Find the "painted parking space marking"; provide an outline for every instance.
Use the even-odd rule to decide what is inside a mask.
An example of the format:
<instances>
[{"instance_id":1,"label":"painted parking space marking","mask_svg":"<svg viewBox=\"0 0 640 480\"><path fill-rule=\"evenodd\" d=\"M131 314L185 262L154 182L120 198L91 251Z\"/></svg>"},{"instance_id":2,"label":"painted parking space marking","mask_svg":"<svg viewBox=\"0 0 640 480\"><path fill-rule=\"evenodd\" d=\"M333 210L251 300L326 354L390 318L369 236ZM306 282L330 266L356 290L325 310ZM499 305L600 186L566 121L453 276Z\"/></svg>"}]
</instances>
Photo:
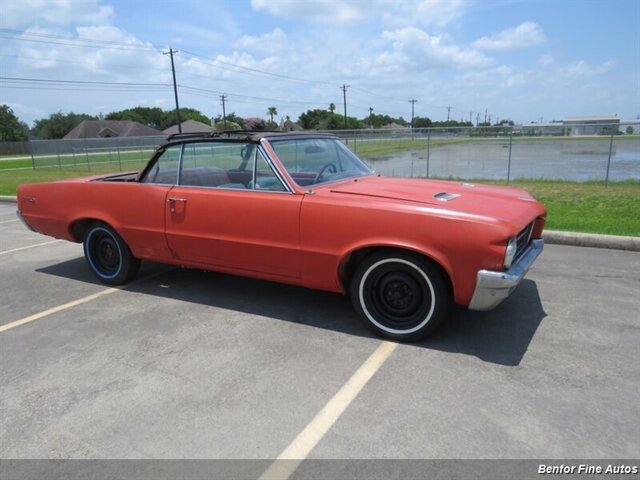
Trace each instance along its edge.
<instances>
[{"instance_id":1,"label":"painted parking space marking","mask_svg":"<svg viewBox=\"0 0 640 480\"><path fill-rule=\"evenodd\" d=\"M23 318L0 326L0 333L10 330L17 327L51 315L74 307L122 290L126 290L126 288L146 281L165 273L171 270L162 270L164 271L154 273L129 284L117 287L110 287L93 294L81 298L43 311Z\"/></svg>"},{"instance_id":2,"label":"painted parking space marking","mask_svg":"<svg viewBox=\"0 0 640 480\"><path fill-rule=\"evenodd\" d=\"M291 443L263 473L258 480L284 480L288 479L348 407L372 377L378 371L399 344L383 340L378 347L331 399L324 406L313 419Z\"/></svg>"},{"instance_id":3,"label":"painted parking space marking","mask_svg":"<svg viewBox=\"0 0 640 480\"><path fill-rule=\"evenodd\" d=\"M0 255L3 255L29 249L47 245L59 242L61 242L61 240L52 240L54 241L49 241L31 245L2 251L0 251Z\"/></svg>"},{"instance_id":4,"label":"painted parking space marking","mask_svg":"<svg viewBox=\"0 0 640 480\"><path fill-rule=\"evenodd\" d=\"M109 288L93 294L46 310L29 316L4 325L0 326L0 333L31 322L61 311L89 302L93 300L120 290L120 288Z\"/></svg>"}]
</instances>

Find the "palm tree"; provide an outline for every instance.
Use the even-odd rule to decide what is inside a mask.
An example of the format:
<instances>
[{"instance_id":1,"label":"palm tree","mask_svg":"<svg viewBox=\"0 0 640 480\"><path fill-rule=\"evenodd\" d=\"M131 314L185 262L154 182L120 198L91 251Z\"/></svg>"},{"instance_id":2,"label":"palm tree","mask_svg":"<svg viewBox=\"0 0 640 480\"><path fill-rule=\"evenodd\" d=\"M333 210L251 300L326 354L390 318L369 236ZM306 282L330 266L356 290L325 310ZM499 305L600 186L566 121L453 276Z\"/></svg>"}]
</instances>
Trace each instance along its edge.
<instances>
[{"instance_id":1,"label":"palm tree","mask_svg":"<svg viewBox=\"0 0 640 480\"><path fill-rule=\"evenodd\" d=\"M329 105L329 109L330 113L334 113L334 112L336 108L335 104L334 103L330 103Z\"/></svg>"},{"instance_id":2,"label":"palm tree","mask_svg":"<svg viewBox=\"0 0 640 480\"><path fill-rule=\"evenodd\" d=\"M277 115L277 108L273 106L269 107L268 108L267 114L270 115L271 121L272 123L274 115Z\"/></svg>"}]
</instances>

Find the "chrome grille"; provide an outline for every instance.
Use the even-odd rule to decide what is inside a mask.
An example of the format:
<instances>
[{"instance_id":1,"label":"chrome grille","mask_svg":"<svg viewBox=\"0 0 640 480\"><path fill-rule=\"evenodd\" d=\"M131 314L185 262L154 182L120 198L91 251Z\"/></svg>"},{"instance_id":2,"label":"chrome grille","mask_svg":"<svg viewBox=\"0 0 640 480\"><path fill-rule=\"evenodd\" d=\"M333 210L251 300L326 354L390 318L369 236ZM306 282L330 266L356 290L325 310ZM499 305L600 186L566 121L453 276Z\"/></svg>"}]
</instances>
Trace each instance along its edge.
<instances>
[{"instance_id":1,"label":"chrome grille","mask_svg":"<svg viewBox=\"0 0 640 480\"><path fill-rule=\"evenodd\" d=\"M531 222L522 230L518 233L517 238L517 247L515 256L513 262L517 261L527 248L530 242L531 238L531 234L534 226L534 222Z\"/></svg>"}]
</instances>

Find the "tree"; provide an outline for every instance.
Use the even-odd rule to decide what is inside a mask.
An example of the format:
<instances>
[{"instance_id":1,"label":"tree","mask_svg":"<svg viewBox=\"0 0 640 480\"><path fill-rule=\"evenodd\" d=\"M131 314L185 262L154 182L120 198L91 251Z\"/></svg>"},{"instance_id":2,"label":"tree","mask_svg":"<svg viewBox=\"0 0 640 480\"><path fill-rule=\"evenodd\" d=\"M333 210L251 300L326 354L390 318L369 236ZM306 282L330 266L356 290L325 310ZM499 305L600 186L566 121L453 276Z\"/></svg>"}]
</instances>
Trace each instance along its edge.
<instances>
[{"instance_id":1,"label":"tree","mask_svg":"<svg viewBox=\"0 0 640 480\"><path fill-rule=\"evenodd\" d=\"M20 121L11 108L7 104L2 104L0 107L0 141L25 141L29 138L27 136L28 128L26 123Z\"/></svg>"},{"instance_id":2,"label":"tree","mask_svg":"<svg viewBox=\"0 0 640 480\"><path fill-rule=\"evenodd\" d=\"M634 132L634 131L633 127L629 125L628 127L627 125L626 131L625 129L626 134L633 134Z\"/></svg>"},{"instance_id":3,"label":"tree","mask_svg":"<svg viewBox=\"0 0 640 480\"><path fill-rule=\"evenodd\" d=\"M135 121L150 127L158 129L164 129L160 127L164 124L165 119L164 118L165 113L160 107L152 107L154 108L138 106L133 108L109 113L105 118L107 120L126 120Z\"/></svg>"},{"instance_id":4,"label":"tree","mask_svg":"<svg viewBox=\"0 0 640 480\"><path fill-rule=\"evenodd\" d=\"M198 110L191 108L180 108L180 118L181 122L188 120L193 120L210 125L210 118ZM176 110L174 109L169 111L165 111L163 114L161 124L156 128L163 130L177 124L178 122ZM228 114L226 119L229 119Z\"/></svg>"},{"instance_id":5,"label":"tree","mask_svg":"<svg viewBox=\"0 0 640 480\"><path fill-rule=\"evenodd\" d=\"M328 108L329 112L333 114L336 109L336 107L334 103L330 103Z\"/></svg>"},{"instance_id":6,"label":"tree","mask_svg":"<svg viewBox=\"0 0 640 480\"><path fill-rule=\"evenodd\" d=\"M414 128L428 128L432 126L432 122L430 118L426 117L423 117L417 116L415 117L414 118Z\"/></svg>"},{"instance_id":7,"label":"tree","mask_svg":"<svg viewBox=\"0 0 640 480\"><path fill-rule=\"evenodd\" d=\"M58 139L63 137L78 125L84 120L96 120L97 117L86 114L78 114L71 112L64 115L60 110L59 112L52 114L47 118L36 120L34 124L33 132L37 137L45 139Z\"/></svg>"},{"instance_id":8,"label":"tree","mask_svg":"<svg viewBox=\"0 0 640 480\"><path fill-rule=\"evenodd\" d=\"M238 130L245 129L244 119L238 116L233 112L226 114L227 130ZM214 118L215 129L220 130L224 129L224 124L223 119L221 113L218 116Z\"/></svg>"},{"instance_id":9,"label":"tree","mask_svg":"<svg viewBox=\"0 0 640 480\"><path fill-rule=\"evenodd\" d=\"M270 107L268 107L267 114L270 115L270 120L272 123L274 122L273 117L278 114L277 109L276 107L272 106Z\"/></svg>"},{"instance_id":10,"label":"tree","mask_svg":"<svg viewBox=\"0 0 640 480\"><path fill-rule=\"evenodd\" d=\"M382 128L388 125L393 123L404 126L407 126L407 122L401 117L397 118L392 117L388 115L380 114L376 114L372 112L367 118L367 122L374 128Z\"/></svg>"}]
</instances>

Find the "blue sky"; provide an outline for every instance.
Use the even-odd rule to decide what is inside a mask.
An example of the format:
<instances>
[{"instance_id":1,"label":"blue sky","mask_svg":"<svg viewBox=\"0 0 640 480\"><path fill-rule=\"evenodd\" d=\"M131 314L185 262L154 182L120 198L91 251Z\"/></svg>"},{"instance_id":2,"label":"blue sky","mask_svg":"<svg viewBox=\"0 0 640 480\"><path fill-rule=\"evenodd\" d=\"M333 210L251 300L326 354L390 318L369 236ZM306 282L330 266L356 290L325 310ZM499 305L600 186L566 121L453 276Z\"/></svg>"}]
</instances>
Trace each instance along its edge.
<instances>
[{"instance_id":1,"label":"blue sky","mask_svg":"<svg viewBox=\"0 0 640 480\"><path fill-rule=\"evenodd\" d=\"M308 108L326 108L332 101L342 110L341 84L348 84L348 113L363 118L371 106L375 112L410 118L410 99L417 99L416 114L438 120L446 119L448 105L454 119L491 115L492 120L509 118L519 122L559 119L570 116L614 114L628 120L640 114L640 0L362 0L222 0L216 1L0 0L0 103L8 103L20 118L30 123L57 111L97 114L140 105L173 108L169 58L161 53L170 47L180 51L175 57L181 106L197 108L212 117L221 113L219 94L228 95L227 110L243 116L266 116L266 108L276 106L279 118L288 115L295 119Z\"/></svg>"}]
</instances>

